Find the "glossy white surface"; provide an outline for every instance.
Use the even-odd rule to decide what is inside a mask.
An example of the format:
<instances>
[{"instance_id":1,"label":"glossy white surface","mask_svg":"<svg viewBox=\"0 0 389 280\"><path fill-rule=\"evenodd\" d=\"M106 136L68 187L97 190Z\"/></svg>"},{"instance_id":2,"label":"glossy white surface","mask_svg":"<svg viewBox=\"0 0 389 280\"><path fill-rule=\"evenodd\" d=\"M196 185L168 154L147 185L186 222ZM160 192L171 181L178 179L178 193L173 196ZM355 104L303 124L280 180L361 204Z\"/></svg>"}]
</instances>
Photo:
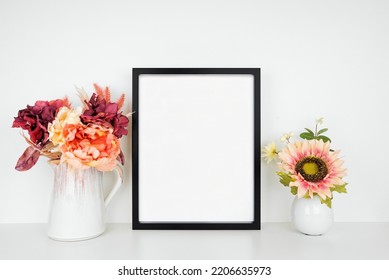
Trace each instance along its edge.
<instances>
[{"instance_id":1,"label":"glossy white surface","mask_svg":"<svg viewBox=\"0 0 389 280\"><path fill-rule=\"evenodd\" d=\"M261 231L133 231L130 224L108 224L106 232L98 238L77 242L60 242L49 239L46 235L47 224L0 224L0 259L155 259L195 259L199 260L214 259L389 259L389 223L335 223L332 229L327 234L320 236L307 236L296 231L290 223L263 223Z\"/></svg>"},{"instance_id":2,"label":"glossy white surface","mask_svg":"<svg viewBox=\"0 0 389 280\"><path fill-rule=\"evenodd\" d=\"M74 169L65 164L61 164L55 167L55 180L54 180L49 218L48 235L51 239L66 241L73 241L89 239L101 235L105 230L105 208L123 183L119 172L115 168L117 179L106 198L103 194L103 173L93 168L82 170Z\"/></svg>"},{"instance_id":3,"label":"glossy white surface","mask_svg":"<svg viewBox=\"0 0 389 280\"><path fill-rule=\"evenodd\" d=\"M333 209L328 207L320 202L320 198L317 196L315 196L311 199L299 198L296 196L294 200L292 205L291 210L292 221L296 229L305 234L310 235L320 235L324 234L330 230L333 224L334 220L334 216Z\"/></svg>"}]
</instances>

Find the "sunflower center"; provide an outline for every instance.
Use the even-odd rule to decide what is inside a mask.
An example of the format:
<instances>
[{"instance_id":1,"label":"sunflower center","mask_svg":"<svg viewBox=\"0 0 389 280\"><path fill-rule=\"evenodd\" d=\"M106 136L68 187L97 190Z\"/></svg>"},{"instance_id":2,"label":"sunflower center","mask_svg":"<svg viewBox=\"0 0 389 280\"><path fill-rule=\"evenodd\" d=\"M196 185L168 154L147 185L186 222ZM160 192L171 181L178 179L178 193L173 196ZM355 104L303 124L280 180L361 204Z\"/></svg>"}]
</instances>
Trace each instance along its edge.
<instances>
[{"instance_id":1,"label":"sunflower center","mask_svg":"<svg viewBox=\"0 0 389 280\"><path fill-rule=\"evenodd\" d=\"M302 168L304 172L308 175L313 175L317 173L319 169L317 164L314 162L308 162L304 164Z\"/></svg>"},{"instance_id":2,"label":"sunflower center","mask_svg":"<svg viewBox=\"0 0 389 280\"><path fill-rule=\"evenodd\" d=\"M297 163L295 167L295 171L301 175L306 181L313 182L317 182L323 180L328 173L328 171L327 167L325 163L322 159L315 157L306 157L297 162Z\"/></svg>"}]
</instances>

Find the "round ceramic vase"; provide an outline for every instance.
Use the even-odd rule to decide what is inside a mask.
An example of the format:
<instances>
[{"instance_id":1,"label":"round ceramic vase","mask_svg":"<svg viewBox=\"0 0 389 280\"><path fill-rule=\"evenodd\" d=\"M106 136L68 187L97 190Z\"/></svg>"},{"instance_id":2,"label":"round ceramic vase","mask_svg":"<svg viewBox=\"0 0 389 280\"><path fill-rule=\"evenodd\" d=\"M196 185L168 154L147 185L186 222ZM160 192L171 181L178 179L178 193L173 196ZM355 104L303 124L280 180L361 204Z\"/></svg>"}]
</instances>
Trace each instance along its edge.
<instances>
[{"instance_id":1,"label":"round ceramic vase","mask_svg":"<svg viewBox=\"0 0 389 280\"><path fill-rule=\"evenodd\" d=\"M318 196L314 196L313 198L301 198L295 197L293 202L291 211L292 213L292 222L297 230L304 234L309 235L315 236L324 234L330 230L333 224L334 220L333 209L328 207L326 204L322 204Z\"/></svg>"}]
</instances>

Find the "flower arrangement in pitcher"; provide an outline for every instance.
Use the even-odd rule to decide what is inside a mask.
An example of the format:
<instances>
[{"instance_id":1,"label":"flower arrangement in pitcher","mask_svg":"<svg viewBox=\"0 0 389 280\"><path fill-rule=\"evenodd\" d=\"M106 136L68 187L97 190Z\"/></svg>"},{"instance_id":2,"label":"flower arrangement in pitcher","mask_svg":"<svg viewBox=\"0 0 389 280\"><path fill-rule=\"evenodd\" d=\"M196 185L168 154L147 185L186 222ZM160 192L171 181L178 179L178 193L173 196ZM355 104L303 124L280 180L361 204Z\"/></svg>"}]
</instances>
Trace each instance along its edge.
<instances>
[{"instance_id":1,"label":"flower arrangement in pitcher","mask_svg":"<svg viewBox=\"0 0 389 280\"><path fill-rule=\"evenodd\" d=\"M316 119L316 125L314 131L305 127L305 131L299 135L302 140L292 141L293 133L284 134L280 140L286 144L280 151L274 142L273 142L262 148L262 156L268 164L273 160L277 160L280 169L277 173L280 183L286 187L289 187L292 194L300 198L312 198L317 195L323 203L330 207L332 206L333 192L343 193L347 192L346 187L347 183L343 181L343 177L346 176L346 168L343 167L343 161L339 156L341 151L330 149L331 139L323 134L328 131L327 127L319 130L319 125L323 124L323 118Z\"/></svg>"},{"instance_id":2,"label":"flower arrangement in pitcher","mask_svg":"<svg viewBox=\"0 0 389 280\"><path fill-rule=\"evenodd\" d=\"M119 139L124 135L128 134L129 115L124 115L121 110L124 102L124 94L122 94L117 102L111 102L110 91L108 87L102 88L94 83L95 92L89 97L84 89L76 88L78 95L83 103L83 107L73 108L67 98L48 101L36 101L33 106L28 105L25 109L19 110L18 115L14 119L12 127L27 131L28 136L22 134L29 145L17 162L15 169L19 171L26 171L33 167L37 162L40 156L48 157L50 162L54 164L66 163L77 169L85 169L93 167L100 171L110 171L114 169L118 162L124 164L124 157L120 147Z\"/></svg>"}]
</instances>

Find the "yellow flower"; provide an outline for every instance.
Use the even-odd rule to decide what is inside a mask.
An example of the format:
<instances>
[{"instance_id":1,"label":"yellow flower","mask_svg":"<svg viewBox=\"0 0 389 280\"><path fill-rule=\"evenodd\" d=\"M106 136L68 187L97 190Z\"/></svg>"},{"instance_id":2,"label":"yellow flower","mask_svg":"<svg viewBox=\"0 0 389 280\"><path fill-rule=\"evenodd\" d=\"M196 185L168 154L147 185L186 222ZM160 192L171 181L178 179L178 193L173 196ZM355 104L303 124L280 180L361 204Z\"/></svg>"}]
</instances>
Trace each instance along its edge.
<instances>
[{"instance_id":1,"label":"yellow flower","mask_svg":"<svg viewBox=\"0 0 389 280\"><path fill-rule=\"evenodd\" d=\"M80 116L81 111L80 113L81 108L79 109L73 110L75 109L70 109L67 107L62 107L58 112L56 117L54 121L50 124L48 128L49 136L50 141L56 146L59 146L54 149L55 150L59 150L59 149L65 142L63 132L65 125L70 124L79 124L81 123Z\"/></svg>"},{"instance_id":2,"label":"yellow flower","mask_svg":"<svg viewBox=\"0 0 389 280\"><path fill-rule=\"evenodd\" d=\"M274 142L271 143L262 148L262 153L261 157L268 163L269 163L274 159L277 157L278 153L276 145Z\"/></svg>"}]
</instances>

